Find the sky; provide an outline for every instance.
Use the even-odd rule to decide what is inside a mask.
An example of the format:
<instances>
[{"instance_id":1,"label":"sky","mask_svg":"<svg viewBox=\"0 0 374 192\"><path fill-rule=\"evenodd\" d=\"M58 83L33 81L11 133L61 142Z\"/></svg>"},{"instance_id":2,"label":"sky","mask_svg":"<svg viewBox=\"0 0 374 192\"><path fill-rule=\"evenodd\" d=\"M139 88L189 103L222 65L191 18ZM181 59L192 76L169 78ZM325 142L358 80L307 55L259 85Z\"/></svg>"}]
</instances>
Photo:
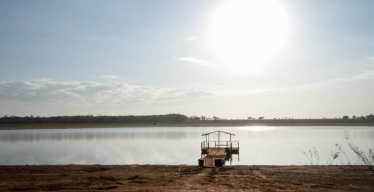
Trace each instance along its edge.
<instances>
[{"instance_id":1,"label":"sky","mask_svg":"<svg viewBox=\"0 0 374 192\"><path fill-rule=\"evenodd\" d=\"M177 113L193 116L217 117L232 119L253 117L278 118L330 118L374 114L374 11L374 1L318 0L310 1L288 0L266 0L262 1L226 0L161 0L157 1L145 0L130 1L74 0L56 1L42 0L26 1L0 0L0 115L34 116L85 115L151 115Z\"/></svg>"}]
</instances>

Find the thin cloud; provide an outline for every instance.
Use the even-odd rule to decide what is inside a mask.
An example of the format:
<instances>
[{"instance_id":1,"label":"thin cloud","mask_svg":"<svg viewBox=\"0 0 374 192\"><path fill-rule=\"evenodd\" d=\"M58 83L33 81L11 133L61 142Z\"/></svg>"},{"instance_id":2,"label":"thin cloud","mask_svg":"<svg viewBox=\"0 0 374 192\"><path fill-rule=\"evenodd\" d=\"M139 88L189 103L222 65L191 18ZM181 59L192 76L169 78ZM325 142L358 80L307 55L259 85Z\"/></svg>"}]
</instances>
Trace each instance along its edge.
<instances>
[{"instance_id":1,"label":"thin cloud","mask_svg":"<svg viewBox=\"0 0 374 192\"><path fill-rule=\"evenodd\" d=\"M191 36L186 38L185 37L185 41L192 41L196 39L198 37L196 36Z\"/></svg>"},{"instance_id":2,"label":"thin cloud","mask_svg":"<svg viewBox=\"0 0 374 192\"><path fill-rule=\"evenodd\" d=\"M369 57L371 58L368 58L367 62L368 60L368 64L366 64L367 67L374 68L374 57Z\"/></svg>"},{"instance_id":3,"label":"thin cloud","mask_svg":"<svg viewBox=\"0 0 374 192\"><path fill-rule=\"evenodd\" d=\"M283 87L244 90L238 91L219 89L208 89L189 88L185 89L171 88L165 88L145 86L131 85L124 83L113 82L109 83L95 82L90 81L82 82L69 81L63 82L58 82L48 79L43 80L21 81L0 81L0 101L6 102L11 101L15 101L29 103L50 103L54 104L81 103L104 103L108 104L127 103L152 103L200 98L205 97L218 97L228 95L253 94L265 92L273 92L285 90L312 89L327 87L333 84L349 81L358 81L370 79L374 79L374 71L366 71L365 73L350 78L334 79L311 84ZM191 59L186 60L191 61Z\"/></svg>"},{"instance_id":4,"label":"thin cloud","mask_svg":"<svg viewBox=\"0 0 374 192\"><path fill-rule=\"evenodd\" d=\"M99 77L102 78L109 78L113 79L117 77L113 75L103 75Z\"/></svg>"},{"instance_id":5,"label":"thin cloud","mask_svg":"<svg viewBox=\"0 0 374 192\"><path fill-rule=\"evenodd\" d=\"M360 75L349 78L333 79L316 83L312 84L307 84L296 86L292 86L275 88L271 88L257 89L244 91L238 92L227 92L227 94L238 94L242 93L245 94L252 93L271 92L284 90L288 90L307 89L312 89L331 86L331 84L343 82L352 81L356 81L370 79L374 79L374 71L366 71L366 72Z\"/></svg>"},{"instance_id":6,"label":"thin cloud","mask_svg":"<svg viewBox=\"0 0 374 192\"><path fill-rule=\"evenodd\" d=\"M357 76L351 79L353 80L357 80L370 79L374 79L374 71L366 71L365 73Z\"/></svg>"},{"instance_id":7,"label":"thin cloud","mask_svg":"<svg viewBox=\"0 0 374 192\"><path fill-rule=\"evenodd\" d=\"M36 103L43 103L47 102L60 103L68 103L73 102L78 103L82 102L105 103L135 103L139 102L146 103L152 102L176 100L196 98L210 96L214 96L217 92L197 89L184 89L164 88L133 85L129 85L126 83L121 83L81 82L66 82L44 81L19 81L15 82L11 81L0 81L0 100L11 101L16 101Z\"/></svg>"},{"instance_id":8,"label":"thin cloud","mask_svg":"<svg viewBox=\"0 0 374 192\"><path fill-rule=\"evenodd\" d=\"M52 81L52 79L48 78L42 78L38 79L31 80L33 81L44 81L42 82Z\"/></svg>"},{"instance_id":9,"label":"thin cloud","mask_svg":"<svg viewBox=\"0 0 374 192\"><path fill-rule=\"evenodd\" d=\"M370 57L369 60L369 62L374 63L374 57Z\"/></svg>"},{"instance_id":10,"label":"thin cloud","mask_svg":"<svg viewBox=\"0 0 374 192\"><path fill-rule=\"evenodd\" d=\"M196 63L203 65L207 65L207 62L203 60L201 60L191 57L184 57L186 58L182 58L178 59L181 61L185 61L189 62Z\"/></svg>"},{"instance_id":11,"label":"thin cloud","mask_svg":"<svg viewBox=\"0 0 374 192\"><path fill-rule=\"evenodd\" d=\"M330 85L334 83L345 82L350 81L354 81L370 79L374 79L374 71L366 71L366 72L360 75L359 75L349 78L332 79L330 80L319 82L314 84L310 84L304 85L297 87L293 87L296 88L301 88L305 89L321 87L325 87Z\"/></svg>"}]
</instances>

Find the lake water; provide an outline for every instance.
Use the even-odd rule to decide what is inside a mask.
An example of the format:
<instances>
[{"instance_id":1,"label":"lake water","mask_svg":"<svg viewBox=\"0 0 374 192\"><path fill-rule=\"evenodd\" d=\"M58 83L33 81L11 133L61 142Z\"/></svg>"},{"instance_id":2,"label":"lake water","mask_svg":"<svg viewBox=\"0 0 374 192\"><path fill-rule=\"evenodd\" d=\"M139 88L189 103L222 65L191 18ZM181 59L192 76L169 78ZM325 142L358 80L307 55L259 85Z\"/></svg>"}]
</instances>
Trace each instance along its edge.
<instances>
[{"instance_id":1,"label":"lake water","mask_svg":"<svg viewBox=\"0 0 374 192\"><path fill-rule=\"evenodd\" d=\"M311 164L303 153L303 150L308 153L309 149L316 148L320 158L318 163L326 165L332 151L338 151L336 143L342 145L351 163L360 164L356 156L348 147L346 137L362 150L366 151L374 146L374 127L203 127L184 127L182 128L98 128L76 129L51 129L29 130L0 130L0 165L38 165L47 164L51 165L62 164L168 164L178 165L182 164L197 165L201 154L201 142L205 140L202 134L218 130L225 131L235 134L231 139L240 143L239 155L233 155L231 165L306 165ZM347 164L347 158L341 154L332 164ZM229 140L228 136L221 134L221 140ZM217 140L217 135L211 135L210 140ZM226 161L226 165L231 163Z\"/></svg>"}]
</instances>

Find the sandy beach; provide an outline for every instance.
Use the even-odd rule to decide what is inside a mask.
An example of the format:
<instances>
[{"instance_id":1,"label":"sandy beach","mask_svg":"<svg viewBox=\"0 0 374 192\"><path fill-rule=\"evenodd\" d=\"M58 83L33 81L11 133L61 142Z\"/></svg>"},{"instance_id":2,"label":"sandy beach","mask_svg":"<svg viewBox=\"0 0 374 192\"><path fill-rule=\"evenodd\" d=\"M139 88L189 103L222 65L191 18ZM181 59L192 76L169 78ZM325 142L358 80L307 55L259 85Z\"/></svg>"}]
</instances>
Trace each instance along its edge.
<instances>
[{"instance_id":1,"label":"sandy beach","mask_svg":"<svg viewBox=\"0 0 374 192\"><path fill-rule=\"evenodd\" d=\"M251 165L245 166L225 166L218 168L202 168L197 166L187 165L26 165L22 166L0 166L0 191L351 191L355 190L364 191L374 191L374 174L362 166L255 166Z\"/></svg>"}]
</instances>

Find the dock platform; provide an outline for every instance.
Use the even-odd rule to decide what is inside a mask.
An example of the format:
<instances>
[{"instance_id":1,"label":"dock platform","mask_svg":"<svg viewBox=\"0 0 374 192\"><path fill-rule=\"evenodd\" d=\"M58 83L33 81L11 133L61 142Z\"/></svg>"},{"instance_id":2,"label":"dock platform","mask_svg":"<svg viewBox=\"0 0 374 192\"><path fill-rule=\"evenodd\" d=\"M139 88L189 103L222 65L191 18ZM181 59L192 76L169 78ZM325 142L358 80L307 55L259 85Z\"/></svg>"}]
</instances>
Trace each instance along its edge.
<instances>
[{"instance_id":1,"label":"dock platform","mask_svg":"<svg viewBox=\"0 0 374 192\"><path fill-rule=\"evenodd\" d=\"M208 168L211 167L219 167L224 165L226 160L227 162L229 159L231 163L231 160L232 154L239 154L239 144L238 140L233 142L237 142L237 147L233 147L231 137L231 135L235 135L227 132L219 131L209 133L201 135L206 137L206 141L201 142L201 152L202 158L198 159L199 165L199 166ZM221 141L219 136L221 132L223 133L230 134L230 141ZM208 136L209 138L209 134L216 133L218 132L218 141L209 141Z\"/></svg>"},{"instance_id":2,"label":"dock platform","mask_svg":"<svg viewBox=\"0 0 374 192\"><path fill-rule=\"evenodd\" d=\"M199 165L205 167L212 167L221 166L223 165L227 154L225 149L216 148L212 148L208 150L208 152L207 156L204 157L206 158L200 158L199 161Z\"/></svg>"}]
</instances>

